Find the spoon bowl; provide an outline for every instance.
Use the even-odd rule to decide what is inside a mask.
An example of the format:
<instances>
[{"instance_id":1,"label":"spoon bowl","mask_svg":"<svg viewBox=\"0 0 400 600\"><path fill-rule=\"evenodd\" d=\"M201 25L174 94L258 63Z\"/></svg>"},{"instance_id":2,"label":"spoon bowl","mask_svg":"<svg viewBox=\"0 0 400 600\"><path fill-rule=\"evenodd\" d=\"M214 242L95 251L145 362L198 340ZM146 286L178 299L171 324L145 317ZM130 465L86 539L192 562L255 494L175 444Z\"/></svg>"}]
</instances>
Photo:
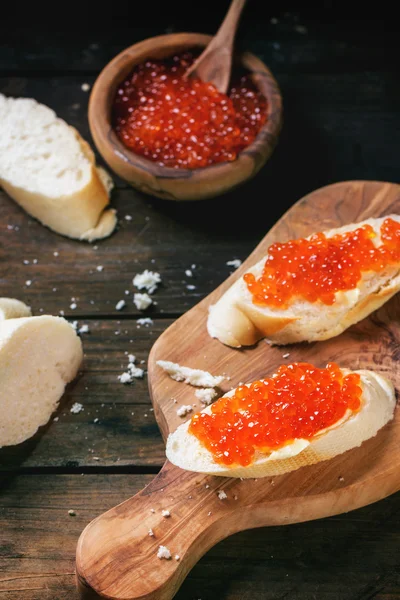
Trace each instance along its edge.
<instances>
[{"instance_id":1,"label":"spoon bowl","mask_svg":"<svg viewBox=\"0 0 400 600\"><path fill-rule=\"evenodd\" d=\"M192 170L166 167L136 154L124 146L113 130L111 119L112 106L118 85L124 80L134 67L149 58L162 59L177 53L190 49L200 50L206 47L212 38L208 35L191 33L181 33L158 36L142 41L126 49L116 56L102 71L94 84L89 103L89 119L90 129L97 149L113 171L135 188L152 195L169 200L196 200L213 197L226 192L254 176L270 157L277 142L282 122L282 101L279 88L271 72L260 59L248 52L235 57L235 62L249 72L254 83L267 99L267 119L253 143L244 149L235 160Z\"/></svg>"}]
</instances>

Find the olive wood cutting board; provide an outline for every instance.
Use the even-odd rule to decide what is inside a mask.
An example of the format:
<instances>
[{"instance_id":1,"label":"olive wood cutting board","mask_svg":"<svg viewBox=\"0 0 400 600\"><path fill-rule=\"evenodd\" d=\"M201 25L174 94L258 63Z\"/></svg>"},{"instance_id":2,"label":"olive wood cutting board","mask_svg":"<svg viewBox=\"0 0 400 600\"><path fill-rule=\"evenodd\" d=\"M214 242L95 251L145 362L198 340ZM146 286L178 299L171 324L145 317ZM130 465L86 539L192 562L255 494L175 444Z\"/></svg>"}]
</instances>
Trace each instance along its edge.
<instances>
[{"instance_id":1,"label":"olive wood cutting board","mask_svg":"<svg viewBox=\"0 0 400 600\"><path fill-rule=\"evenodd\" d=\"M119 600L167 600L173 597L190 569L214 545L231 534L249 528L287 524L321 518L349 511L379 500L400 489L400 411L396 410L394 420L363 445L333 459L280 476L246 480L208 476L181 470L167 461L161 471L143 491L97 518L88 525L79 539L76 564L78 586L82 599L108 598ZM232 349L209 337L206 328L208 309L234 281L263 256L272 242L306 236L314 232L400 211L400 186L389 183L355 181L334 184L315 191L297 202L271 230L245 262L217 289L168 328L153 345L148 364L149 387L156 418L165 439L184 420L176 415L179 405L196 403L195 411L202 408L194 394L195 388L172 380L155 363L160 359L173 361L184 365L209 371L214 375L227 374L231 378L220 387L223 392L244 382L268 376L283 362L306 361L321 367L331 360L351 369L367 368L387 375L400 390L400 370L396 364L400 353L400 299L398 295L371 316L334 339L310 344L303 343L284 347L273 347L262 341L253 347L240 350ZM173 557L169 560L157 558L159 545L167 546ZM220 500L217 493L223 489L227 499ZM170 510L170 517L162 517L161 510Z\"/></svg>"}]
</instances>

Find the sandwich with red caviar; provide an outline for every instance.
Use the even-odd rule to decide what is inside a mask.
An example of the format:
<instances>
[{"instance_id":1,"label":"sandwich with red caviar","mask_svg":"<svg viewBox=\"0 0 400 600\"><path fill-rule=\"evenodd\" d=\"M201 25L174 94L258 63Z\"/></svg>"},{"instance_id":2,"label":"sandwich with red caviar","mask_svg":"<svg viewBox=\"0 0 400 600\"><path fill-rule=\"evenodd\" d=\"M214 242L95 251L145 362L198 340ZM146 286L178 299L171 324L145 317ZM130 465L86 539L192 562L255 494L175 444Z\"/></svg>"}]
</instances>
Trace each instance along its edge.
<instances>
[{"instance_id":1,"label":"sandwich with red caviar","mask_svg":"<svg viewBox=\"0 0 400 600\"><path fill-rule=\"evenodd\" d=\"M209 334L228 346L235 347L250 345L265 337L275 344L287 344L302 341L315 341L328 339L336 336L380 307L400 289L400 215L390 215L383 218L370 219L356 224L352 224L304 238L273 244L269 247L267 255L236 281L210 309L207 326Z\"/></svg>"},{"instance_id":2,"label":"sandwich with red caviar","mask_svg":"<svg viewBox=\"0 0 400 600\"><path fill-rule=\"evenodd\" d=\"M319 368L307 363L294 363L281 366L272 376L238 387L228 393L183 424L168 438L166 451L168 459L182 469L214 475L247 478L279 475L332 458L361 445L365 441L372 437L393 418L395 406L395 393L391 382L379 374L368 370L350 371L330 362L325 368Z\"/></svg>"}]
</instances>

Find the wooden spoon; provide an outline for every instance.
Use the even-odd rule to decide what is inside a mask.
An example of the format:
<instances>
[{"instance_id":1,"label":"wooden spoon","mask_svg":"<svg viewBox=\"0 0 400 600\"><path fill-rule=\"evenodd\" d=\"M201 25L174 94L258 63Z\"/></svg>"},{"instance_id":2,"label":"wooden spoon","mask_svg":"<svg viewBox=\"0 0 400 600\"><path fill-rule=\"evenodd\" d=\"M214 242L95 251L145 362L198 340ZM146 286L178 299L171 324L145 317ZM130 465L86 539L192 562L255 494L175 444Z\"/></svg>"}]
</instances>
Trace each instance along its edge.
<instances>
[{"instance_id":1,"label":"wooden spoon","mask_svg":"<svg viewBox=\"0 0 400 600\"><path fill-rule=\"evenodd\" d=\"M396 408L394 420L362 445L333 459L280 476L246 480L210 476L181 470L167 461L155 479L140 493L92 521L83 532L78 543L76 567L80 594L83 599L144 600L169 600L175 595L186 575L203 554L219 541L236 532L254 527L282 525L321 518L349 511L379 500L400 489L400 408ZM355 181L334 184L313 192L294 205L269 232L250 256L221 286L167 329L154 344L148 362L149 387L156 417L164 439L183 422L177 413L178 406L196 403L195 411L202 409L192 387L172 380L155 363L161 358L209 371L216 375L227 373L232 378L221 387L224 393L242 381L251 381L272 373L282 362L309 361L320 368L331 360L351 369L372 369L390 378L399 392L400 388L400 371L398 364L400 337L400 293L371 316L336 338L312 344L298 344L287 347L273 347L261 341L256 347L239 350L232 349L209 337L206 328L207 310L235 280L265 255L270 244L373 217L400 212L400 186L388 183ZM171 551L170 560L157 557L160 545ZM162 510L170 510L170 516L163 516Z\"/></svg>"},{"instance_id":2,"label":"wooden spoon","mask_svg":"<svg viewBox=\"0 0 400 600\"><path fill-rule=\"evenodd\" d=\"M186 73L186 76L195 76L205 82L210 82L222 93L226 94L228 88L231 72L232 62L233 44L241 13L247 0L232 0L230 7L217 33L199 57L189 68Z\"/></svg>"}]
</instances>

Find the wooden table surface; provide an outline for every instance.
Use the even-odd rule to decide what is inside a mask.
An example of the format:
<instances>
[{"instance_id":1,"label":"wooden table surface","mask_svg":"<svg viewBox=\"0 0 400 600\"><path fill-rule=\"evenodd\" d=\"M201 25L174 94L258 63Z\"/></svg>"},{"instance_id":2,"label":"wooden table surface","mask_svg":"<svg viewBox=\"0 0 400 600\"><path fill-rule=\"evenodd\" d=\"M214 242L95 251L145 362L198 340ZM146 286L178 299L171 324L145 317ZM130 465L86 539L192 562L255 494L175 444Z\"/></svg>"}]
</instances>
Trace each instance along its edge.
<instances>
[{"instance_id":1,"label":"wooden table surface","mask_svg":"<svg viewBox=\"0 0 400 600\"><path fill-rule=\"evenodd\" d=\"M319 186L346 179L372 179L399 182L400 124L397 36L390 16L380 17L372 13L351 19L345 10L322 9L300 13L266 12L262 2L252 0L245 14L237 42L260 56L271 67L282 89L286 118L280 141L272 159L253 181L223 198L184 205L158 200L139 194L117 179L112 201L119 214L119 230L109 239L93 245L66 240L35 222L0 191L0 296L18 297L32 306L34 314L64 312L67 318L89 326L90 333L82 335L85 354L83 371L64 396L56 416L38 435L21 445L0 451L0 598L6 600L77 600L74 584L74 553L79 533L93 517L138 492L157 473L164 460L164 446L151 409L146 378L124 386L116 378L126 367L128 351L144 362L155 339L176 318L214 289L231 271L226 261L245 258L273 223L294 201ZM314 522L243 532L219 544L196 565L176 596L177 600L283 600L400 600L400 497L399 493L381 502L348 514ZM94 23L89 10L73 21L71 14L55 19L50 27L32 8L21 16L21 7L11 6L2 21L0 44L0 92L15 96L30 96L50 106L89 139L87 108L89 94L81 89L83 83L92 84L99 70L111 57L132 42L168 31L196 30L213 33L228 2L215 3L211 13L206 1L195 20L173 0L129 9L118 6ZM160 272L163 284L155 294L157 305L149 313L154 325L138 326L139 313L132 302L134 275L147 268ZM74 402L81 402L85 410L75 415L69 411ZM121 298L128 303L120 313L114 308ZM192 279L184 274L195 263ZM70 309L74 297L78 308Z\"/></svg>"}]
</instances>

